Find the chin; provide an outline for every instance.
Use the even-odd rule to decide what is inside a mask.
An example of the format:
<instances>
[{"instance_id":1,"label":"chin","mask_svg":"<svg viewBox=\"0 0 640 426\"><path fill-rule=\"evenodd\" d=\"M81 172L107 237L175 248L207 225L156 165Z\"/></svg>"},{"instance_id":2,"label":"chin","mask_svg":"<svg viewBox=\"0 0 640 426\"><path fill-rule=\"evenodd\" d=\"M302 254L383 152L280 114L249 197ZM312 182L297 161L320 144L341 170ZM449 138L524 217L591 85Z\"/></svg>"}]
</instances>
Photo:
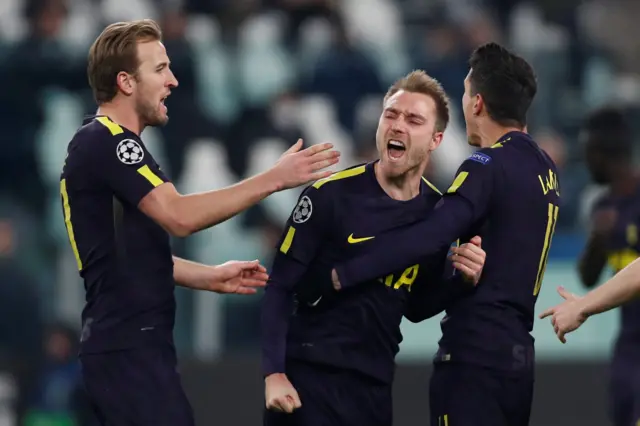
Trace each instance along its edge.
<instances>
[{"instance_id":1,"label":"chin","mask_svg":"<svg viewBox=\"0 0 640 426\"><path fill-rule=\"evenodd\" d=\"M165 115L166 116L157 116L147 120L147 125L151 127L162 127L166 125L169 119L169 117Z\"/></svg>"},{"instance_id":2,"label":"chin","mask_svg":"<svg viewBox=\"0 0 640 426\"><path fill-rule=\"evenodd\" d=\"M476 147L481 147L481 142L480 137L474 134L470 134L472 135L468 135L467 138L468 145Z\"/></svg>"}]
</instances>

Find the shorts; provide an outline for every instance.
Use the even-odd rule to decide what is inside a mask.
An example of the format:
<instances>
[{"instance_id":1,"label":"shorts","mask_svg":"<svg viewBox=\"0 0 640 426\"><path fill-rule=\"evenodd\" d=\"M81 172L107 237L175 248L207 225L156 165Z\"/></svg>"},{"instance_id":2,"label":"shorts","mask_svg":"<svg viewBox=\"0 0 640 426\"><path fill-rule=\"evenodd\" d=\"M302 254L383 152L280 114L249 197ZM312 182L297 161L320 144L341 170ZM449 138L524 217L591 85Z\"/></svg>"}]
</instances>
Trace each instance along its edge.
<instances>
[{"instance_id":1,"label":"shorts","mask_svg":"<svg viewBox=\"0 0 640 426\"><path fill-rule=\"evenodd\" d=\"M392 426L393 422L392 397L392 385L375 380L354 371L313 364L309 364L289 361L287 365L287 376L299 394L302 406L291 414L264 410L263 421L263 426Z\"/></svg>"},{"instance_id":2,"label":"shorts","mask_svg":"<svg viewBox=\"0 0 640 426\"><path fill-rule=\"evenodd\" d=\"M101 426L194 426L195 424L191 406L183 390L177 367L177 358L173 346L162 346L158 345L118 351L81 355L80 360L83 382L93 409Z\"/></svg>"},{"instance_id":3,"label":"shorts","mask_svg":"<svg viewBox=\"0 0 640 426\"><path fill-rule=\"evenodd\" d=\"M434 367L429 390L431 426L527 426L529 422L533 397L533 371L516 375L509 375L484 368L465 364L437 363Z\"/></svg>"}]
</instances>

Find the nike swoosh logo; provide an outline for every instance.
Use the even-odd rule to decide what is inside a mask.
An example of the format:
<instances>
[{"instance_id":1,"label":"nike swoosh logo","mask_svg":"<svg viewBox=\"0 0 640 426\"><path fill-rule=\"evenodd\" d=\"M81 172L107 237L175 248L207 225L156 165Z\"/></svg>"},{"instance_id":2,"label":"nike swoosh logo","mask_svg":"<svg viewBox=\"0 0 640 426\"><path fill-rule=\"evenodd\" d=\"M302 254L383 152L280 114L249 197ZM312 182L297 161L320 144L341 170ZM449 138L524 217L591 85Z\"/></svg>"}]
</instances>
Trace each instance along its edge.
<instances>
[{"instance_id":1,"label":"nike swoosh logo","mask_svg":"<svg viewBox=\"0 0 640 426\"><path fill-rule=\"evenodd\" d=\"M320 296L315 302L311 303L309 303L309 306L314 307L320 302L323 296Z\"/></svg>"},{"instance_id":2,"label":"nike swoosh logo","mask_svg":"<svg viewBox=\"0 0 640 426\"><path fill-rule=\"evenodd\" d=\"M355 244L370 240L376 238L374 237L368 237L358 238L354 238L353 234L350 234L348 238L348 243L351 244Z\"/></svg>"}]
</instances>

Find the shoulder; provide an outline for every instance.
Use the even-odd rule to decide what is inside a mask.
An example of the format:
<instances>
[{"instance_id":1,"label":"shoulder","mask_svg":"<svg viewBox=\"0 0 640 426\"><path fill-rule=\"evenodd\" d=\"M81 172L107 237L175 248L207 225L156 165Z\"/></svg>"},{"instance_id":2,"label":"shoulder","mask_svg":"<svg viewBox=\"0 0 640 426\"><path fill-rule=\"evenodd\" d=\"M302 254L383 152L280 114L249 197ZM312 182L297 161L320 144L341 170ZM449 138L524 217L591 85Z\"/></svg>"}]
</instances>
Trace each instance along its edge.
<instances>
[{"instance_id":1,"label":"shoulder","mask_svg":"<svg viewBox=\"0 0 640 426\"><path fill-rule=\"evenodd\" d=\"M325 214L333 210L334 201L339 195L350 191L354 184L358 184L362 176L365 176L367 164L354 166L335 173L326 178L318 180L304 189L300 196L292 214L292 220L296 223L302 223L312 216L313 212L319 213L321 211Z\"/></svg>"},{"instance_id":2,"label":"shoulder","mask_svg":"<svg viewBox=\"0 0 640 426\"><path fill-rule=\"evenodd\" d=\"M82 126L76 133L70 145L70 155L72 150L81 156L93 157L103 160L107 159L106 156L113 156L125 164L136 164L142 161L146 155L150 155L146 150L143 143L137 135L115 123L106 117L96 117Z\"/></svg>"},{"instance_id":3,"label":"shoulder","mask_svg":"<svg viewBox=\"0 0 640 426\"><path fill-rule=\"evenodd\" d=\"M505 151L507 148L500 147L498 148L485 148L477 150L464 160L460 167L456 176L456 179L464 179L467 175L471 174L475 176L479 175L486 176L492 175L501 162Z\"/></svg>"},{"instance_id":4,"label":"shoulder","mask_svg":"<svg viewBox=\"0 0 640 426\"><path fill-rule=\"evenodd\" d=\"M95 117L89 121L84 123L77 131L74 139L84 142L84 141L99 140L107 142L114 142L126 137L131 137L131 133L119 125L112 121L107 117Z\"/></svg>"},{"instance_id":5,"label":"shoulder","mask_svg":"<svg viewBox=\"0 0 640 426\"><path fill-rule=\"evenodd\" d=\"M368 164L360 164L334 173L328 177L316 181L305 189L303 193L304 194L320 198L330 198L338 194L347 192L358 188L362 189L363 184L367 176L368 170Z\"/></svg>"},{"instance_id":6,"label":"shoulder","mask_svg":"<svg viewBox=\"0 0 640 426\"><path fill-rule=\"evenodd\" d=\"M357 185L362 182L362 179L366 176L368 164L359 164L337 172L324 179L320 179L308 187L317 190L327 192L339 190L349 186Z\"/></svg>"},{"instance_id":7,"label":"shoulder","mask_svg":"<svg viewBox=\"0 0 640 426\"><path fill-rule=\"evenodd\" d=\"M470 155L465 161L466 162L478 164L484 166L495 166L495 164L500 162L507 152L508 148L500 143L496 143L490 147L480 149Z\"/></svg>"}]
</instances>

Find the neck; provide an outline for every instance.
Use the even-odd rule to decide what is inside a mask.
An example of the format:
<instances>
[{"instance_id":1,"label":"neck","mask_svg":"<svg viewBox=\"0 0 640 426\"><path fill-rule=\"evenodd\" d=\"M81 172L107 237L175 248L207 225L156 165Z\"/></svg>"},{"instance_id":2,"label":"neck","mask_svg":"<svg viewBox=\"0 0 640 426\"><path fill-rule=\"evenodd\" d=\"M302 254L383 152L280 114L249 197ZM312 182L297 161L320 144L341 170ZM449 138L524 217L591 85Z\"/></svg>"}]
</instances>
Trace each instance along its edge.
<instances>
[{"instance_id":1,"label":"neck","mask_svg":"<svg viewBox=\"0 0 640 426\"><path fill-rule=\"evenodd\" d=\"M108 117L113 121L139 136L144 129L144 125L136 112L134 107L128 103L123 102L114 99L113 101L100 105L97 112L98 115L104 115Z\"/></svg>"},{"instance_id":2,"label":"neck","mask_svg":"<svg viewBox=\"0 0 640 426\"><path fill-rule=\"evenodd\" d=\"M507 126L507 127L499 125L494 122L488 119L483 125L479 126L478 130L478 134L480 138L480 147L485 148L490 147L496 143L506 134L513 131L526 132L526 128L513 127Z\"/></svg>"},{"instance_id":3,"label":"neck","mask_svg":"<svg viewBox=\"0 0 640 426\"><path fill-rule=\"evenodd\" d=\"M615 171L610 186L612 193L618 196L625 196L630 195L636 190L639 178L630 164L625 164L619 166L614 169Z\"/></svg>"},{"instance_id":4,"label":"neck","mask_svg":"<svg viewBox=\"0 0 640 426\"><path fill-rule=\"evenodd\" d=\"M399 176L392 176L385 170L384 163L380 161L374 164L374 170L377 181L386 194L393 199L400 201L407 201L419 195L421 183L422 175L426 167L416 167Z\"/></svg>"}]
</instances>

